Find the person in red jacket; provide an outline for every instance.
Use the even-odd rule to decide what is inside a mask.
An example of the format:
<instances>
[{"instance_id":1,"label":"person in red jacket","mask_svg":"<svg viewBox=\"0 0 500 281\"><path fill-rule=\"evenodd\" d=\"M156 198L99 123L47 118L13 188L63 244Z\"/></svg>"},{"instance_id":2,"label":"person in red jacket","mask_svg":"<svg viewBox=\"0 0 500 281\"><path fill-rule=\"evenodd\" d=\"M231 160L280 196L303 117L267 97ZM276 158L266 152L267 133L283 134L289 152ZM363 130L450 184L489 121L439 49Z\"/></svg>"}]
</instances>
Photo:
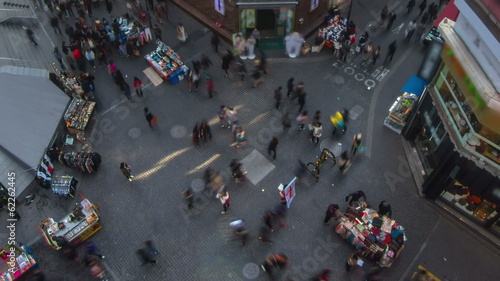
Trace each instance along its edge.
<instances>
[{"instance_id":1,"label":"person in red jacket","mask_svg":"<svg viewBox=\"0 0 500 281\"><path fill-rule=\"evenodd\" d=\"M209 96L209 98L212 98L213 96L214 84L212 79L210 79L207 81L206 88L207 89Z\"/></svg>"},{"instance_id":2,"label":"person in red jacket","mask_svg":"<svg viewBox=\"0 0 500 281\"><path fill-rule=\"evenodd\" d=\"M82 60L82 54L80 50L81 49L75 48L73 51L74 60L75 60L78 66L80 71L84 71L85 69L84 60Z\"/></svg>"}]
</instances>

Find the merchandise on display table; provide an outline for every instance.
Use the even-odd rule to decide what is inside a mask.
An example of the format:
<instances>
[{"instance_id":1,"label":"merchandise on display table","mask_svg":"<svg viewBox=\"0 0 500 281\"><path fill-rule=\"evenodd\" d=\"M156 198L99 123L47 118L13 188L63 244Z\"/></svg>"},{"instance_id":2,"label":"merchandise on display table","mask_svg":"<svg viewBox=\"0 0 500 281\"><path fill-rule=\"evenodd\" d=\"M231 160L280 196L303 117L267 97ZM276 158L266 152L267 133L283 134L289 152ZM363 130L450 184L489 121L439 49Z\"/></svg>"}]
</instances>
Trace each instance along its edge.
<instances>
[{"instance_id":1,"label":"merchandise on display table","mask_svg":"<svg viewBox=\"0 0 500 281\"><path fill-rule=\"evenodd\" d=\"M157 46L156 50L146 55L145 58L148 63L164 80L169 80L174 84L183 79L185 75L189 69L184 65L179 55L161 41L157 40Z\"/></svg>"},{"instance_id":2,"label":"merchandise on display table","mask_svg":"<svg viewBox=\"0 0 500 281\"><path fill-rule=\"evenodd\" d=\"M70 70L63 71L59 71L53 63L52 68L52 69L57 78L61 83L64 87L64 89L66 93L70 93L73 98L86 98L85 93L82 87L80 82L73 74Z\"/></svg>"},{"instance_id":3,"label":"merchandise on display table","mask_svg":"<svg viewBox=\"0 0 500 281\"><path fill-rule=\"evenodd\" d=\"M53 248L57 250L66 245L69 244L73 246L77 246L101 229L102 227L99 221L100 219L97 206L93 204L87 199L84 198L75 208L71 213L59 221L56 221L52 218L47 218L37 225L47 243Z\"/></svg>"},{"instance_id":4,"label":"merchandise on display table","mask_svg":"<svg viewBox=\"0 0 500 281\"><path fill-rule=\"evenodd\" d=\"M347 20L343 18L339 15L335 15L333 18L328 21L328 26L319 30L318 35L325 39L325 45L330 48L333 48L333 44L336 42L343 41L343 32L347 30L346 23Z\"/></svg>"},{"instance_id":5,"label":"merchandise on display table","mask_svg":"<svg viewBox=\"0 0 500 281\"><path fill-rule=\"evenodd\" d=\"M56 176L52 178L51 186L52 188L53 193L64 196L68 196L74 198L76 193L76 187L78 183L78 180L71 176Z\"/></svg>"},{"instance_id":6,"label":"merchandise on display table","mask_svg":"<svg viewBox=\"0 0 500 281\"><path fill-rule=\"evenodd\" d=\"M66 127L71 134L77 134L85 131L90 119L96 104L96 102L87 101L80 99L74 98L71 102L69 106L64 115L64 119L66 123Z\"/></svg>"},{"instance_id":7,"label":"merchandise on display table","mask_svg":"<svg viewBox=\"0 0 500 281\"><path fill-rule=\"evenodd\" d=\"M391 107L389 111L389 115L384 119L384 125L399 134L401 133L403 129L406 124L406 120L413 107L418 99L418 95L407 93L406 92L401 96L397 98L397 99Z\"/></svg>"},{"instance_id":8,"label":"merchandise on display table","mask_svg":"<svg viewBox=\"0 0 500 281\"><path fill-rule=\"evenodd\" d=\"M88 152L72 152L70 153L61 153L59 156L59 162L64 165L75 168L82 172L92 173L97 171L101 162L101 157L99 153L92 152L86 153Z\"/></svg>"},{"instance_id":9,"label":"merchandise on display table","mask_svg":"<svg viewBox=\"0 0 500 281\"><path fill-rule=\"evenodd\" d=\"M377 262L380 267L390 267L395 259L397 258L403 249L406 238L403 227L398 224L397 222L386 216L380 217L376 211L367 207L366 202L356 202L353 207L350 207L344 215L340 218L340 222L335 228L335 232L342 238L360 250L361 255Z\"/></svg>"},{"instance_id":10,"label":"merchandise on display table","mask_svg":"<svg viewBox=\"0 0 500 281\"><path fill-rule=\"evenodd\" d=\"M436 40L440 42L444 43L444 40L441 35L437 28L438 27L432 27L429 32L425 37L423 40L423 44L426 46L428 46L429 45L431 41Z\"/></svg>"},{"instance_id":11,"label":"merchandise on display table","mask_svg":"<svg viewBox=\"0 0 500 281\"><path fill-rule=\"evenodd\" d=\"M15 245L8 244L4 249L0 248L0 281L6 281L19 280L21 276L25 274L29 270L38 266L34 256L32 255L31 251L28 246L18 243L13 244ZM14 259L9 255L14 254Z\"/></svg>"}]
</instances>

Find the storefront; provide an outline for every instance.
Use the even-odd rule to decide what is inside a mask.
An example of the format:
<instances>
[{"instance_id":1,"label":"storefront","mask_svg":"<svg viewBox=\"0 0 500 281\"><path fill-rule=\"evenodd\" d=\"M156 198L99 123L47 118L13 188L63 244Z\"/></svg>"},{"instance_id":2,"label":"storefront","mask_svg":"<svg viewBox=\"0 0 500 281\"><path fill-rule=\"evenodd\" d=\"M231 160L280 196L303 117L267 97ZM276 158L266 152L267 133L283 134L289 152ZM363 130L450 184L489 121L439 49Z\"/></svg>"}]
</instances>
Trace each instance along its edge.
<instances>
[{"instance_id":1,"label":"storefront","mask_svg":"<svg viewBox=\"0 0 500 281\"><path fill-rule=\"evenodd\" d=\"M21 276L22 276L31 269L37 267L37 262L32 254L30 249L26 245L22 245L18 243L14 245L6 245L5 248L0 248L0 281L4 281L21 280Z\"/></svg>"},{"instance_id":2,"label":"storefront","mask_svg":"<svg viewBox=\"0 0 500 281\"><path fill-rule=\"evenodd\" d=\"M91 203L88 199L84 198L83 199L70 214L58 221L51 218L47 218L37 225L43 237L48 245L57 250L68 244L73 246L77 246L101 229L100 219L98 209L96 205Z\"/></svg>"},{"instance_id":3,"label":"storefront","mask_svg":"<svg viewBox=\"0 0 500 281\"><path fill-rule=\"evenodd\" d=\"M172 49L164 43L158 40L157 41L157 48L152 52L146 55L145 58L149 65L164 79L169 81L173 84L175 84L184 78L189 69L184 64L180 56Z\"/></svg>"},{"instance_id":4,"label":"storefront","mask_svg":"<svg viewBox=\"0 0 500 281\"><path fill-rule=\"evenodd\" d=\"M237 3L239 14L239 33L243 34L244 36L249 37L255 29L259 30L261 39L259 42L259 48L264 49L283 49L283 38L294 30L295 11L298 1L251 1L239 0Z\"/></svg>"},{"instance_id":5,"label":"storefront","mask_svg":"<svg viewBox=\"0 0 500 281\"><path fill-rule=\"evenodd\" d=\"M500 108L496 107L498 95L493 85L453 29L454 22L440 23L439 29L445 39L446 43L440 55L442 62L431 83L417 103L402 134L414 148L422 165L422 173L423 179L422 192L428 198L443 202L443 206L451 207L453 213L463 221L472 222L469 224L479 226L500 237L500 124Z\"/></svg>"}]
</instances>

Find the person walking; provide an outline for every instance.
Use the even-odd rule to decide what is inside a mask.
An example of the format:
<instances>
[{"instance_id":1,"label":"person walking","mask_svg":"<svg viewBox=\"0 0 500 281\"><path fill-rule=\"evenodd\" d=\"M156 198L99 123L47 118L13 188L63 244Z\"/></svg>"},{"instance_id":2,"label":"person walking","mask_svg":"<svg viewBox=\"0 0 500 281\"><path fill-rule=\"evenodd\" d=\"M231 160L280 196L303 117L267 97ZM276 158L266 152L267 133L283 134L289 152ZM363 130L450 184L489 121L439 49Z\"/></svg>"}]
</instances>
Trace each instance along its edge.
<instances>
[{"instance_id":1,"label":"person walking","mask_svg":"<svg viewBox=\"0 0 500 281\"><path fill-rule=\"evenodd\" d=\"M281 184L278 188L280 200L280 204L284 206L286 206L287 205L286 194L283 186Z\"/></svg>"},{"instance_id":2,"label":"person walking","mask_svg":"<svg viewBox=\"0 0 500 281\"><path fill-rule=\"evenodd\" d=\"M253 32L252 30L252 35L256 42L255 44L255 48L259 48L259 43L261 38L260 31L256 28L254 28Z\"/></svg>"},{"instance_id":3,"label":"person walking","mask_svg":"<svg viewBox=\"0 0 500 281\"><path fill-rule=\"evenodd\" d=\"M107 11L109 16L111 17L111 13L113 9L113 4L112 0L105 0L105 4L106 10Z\"/></svg>"},{"instance_id":4,"label":"person walking","mask_svg":"<svg viewBox=\"0 0 500 281\"><path fill-rule=\"evenodd\" d=\"M193 126L192 137L192 141L195 146L199 147L200 145L201 129L199 123L196 123L194 127Z\"/></svg>"},{"instance_id":5,"label":"person walking","mask_svg":"<svg viewBox=\"0 0 500 281\"><path fill-rule=\"evenodd\" d=\"M182 23L179 23L177 27L176 26L177 38L183 43L185 43L188 37L188 36Z\"/></svg>"},{"instance_id":6,"label":"person walking","mask_svg":"<svg viewBox=\"0 0 500 281\"><path fill-rule=\"evenodd\" d=\"M416 22L417 21L413 20L407 25L405 32L406 36L406 40L409 41L411 40L411 38L413 35L417 26Z\"/></svg>"},{"instance_id":7,"label":"person walking","mask_svg":"<svg viewBox=\"0 0 500 281\"><path fill-rule=\"evenodd\" d=\"M94 69L96 68L95 63L95 55L93 51L89 48L88 48L85 53L85 56L89 63L92 67Z\"/></svg>"},{"instance_id":8,"label":"person walking","mask_svg":"<svg viewBox=\"0 0 500 281\"><path fill-rule=\"evenodd\" d=\"M154 259L152 253L143 248L139 249L136 252L139 257L140 261L140 265L144 265L148 263L155 264L157 263L156 259Z\"/></svg>"},{"instance_id":9,"label":"person walking","mask_svg":"<svg viewBox=\"0 0 500 281\"><path fill-rule=\"evenodd\" d=\"M281 270L285 268L288 263L288 258L286 255L282 254L271 254L266 257L266 258L262 264L261 263L261 268L266 272L271 280L275 280L275 278L273 270L276 268Z\"/></svg>"},{"instance_id":10,"label":"person walking","mask_svg":"<svg viewBox=\"0 0 500 281\"><path fill-rule=\"evenodd\" d=\"M359 134L354 135L353 140L352 138L351 152L353 156L354 156L356 152L361 145L362 134L361 133L357 133Z\"/></svg>"},{"instance_id":11,"label":"person walking","mask_svg":"<svg viewBox=\"0 0 500 281\"><path fill-rule=\"evenodd\" d=\"M215 53L218 53L218 49L220 42L220 40L218 36L216 35L218 34L213 33L212 37L211 38L211 42L210 40L213 50L214 48Z\"/></svg>"},{"instance_id":12,"label":"person walking","mask_svg":"<svg viewBox=\"0 0 500 281\"><path fill-rule=\"evenodd\" d=\"M345 201L349 203L348 204L349 206L353 206L354 203L359 202L366 202L367 199L365 193L362 191L360 190L349 194L345 197Z\"/></svg>"},{"instance_id":13,"label":"person walking","mask_svg":"<svg viewBox=\"0 0 500 281\"><path fill-rule=\"evenodd\" d=\"M201 125L200 124L202 135L204 142L207 142L207 140L212 140L212 137L211 130L210 126L206 120L202 120Z\"/></svg>"},{"instance_id":14,"label":"person walking","mask_svg":"<svg viewBox=\"0 0 500 281\"><path fill-rule=\"evenodd\" d=\"M388 13L388 8L386 4L381 11L380 18L380 27L383 27L384 24L386 19L387 19Z\"/></svg>"},{"instance_id":15,"label":"person walking","mask_svg":"<svg viewBox=\"0 0 500 281\"><path fill-rule=\"evenodd\" d=\"M397 42L395 39L388 47L388 53L384 61L385 64L388 61L386 60L392 61L394 55L397 49L397 45L396 47Z\"/></svg>"},{"instance_id":16,"label":"person walking","mask_svg":"<svg viewBox=\"0 0 500 281\"><path fill-rule=\"evenodd\" d=\"M273 212L276 214L277 220L279 223L281 228L285 228L285 218L287 213L286 198L285 200L285 204L282 203L277 205L276 206Z\"/></svg>"},{"instance_id":17,"label":"person walking","mask_svg":"<svg viewBox=\"0 0 500 281\"><path fill-rule=\"evenodd\" d=\"M372 65L375 65L377 61L381 54L381 49L380 45L376 47L372 54L372 63L373 61Z\"/></svg>"},{"instance_id":18,"label":"person walking","mask_svg":"<svg viewBox=\"0 0 500 281\"><path fill-rule=\"evenodd\" d=\"M306 93L303 91L301 91L298 96L298 103L300 106L298 112L299 113L301 112L305 104L306 100Z\"/></svg>"},{"instance_id":19,"label":"person walking","mask_svg":"<svg viewBox=\"0 0 500 281\"><path fill-rule=\"evenodd\" d=\"M211 98L214 96L214 81L212 79L208 79L207 82L206 86L208 94L208 97Z\"/></svg>"},{"instance_id":20,"label":"person walking","mask_svg":"<svg viewBox=\"0 0 500 281\"><path fill-rule=\"evenodd\" d=\"M392 217L392 210L391 206L388 202L384 200L385 201L381 201L378 207L379 207L378 211L378 215L381 217L386 216L390 218Z\"/></svg>"},{"instance_id":21,"label":"person walking","mask_svg":"<svg viewBox=\"0 0 500 281\"><path fill-rule=\"evenodd\" d=\"M158 40L162 41L162 36L161 38L162 32L162 31L160 27L156 24L155 24L153 28L154 33L156 38L156 40Z\"/></svg>"},{"instance_id":22,"label":"person walking","mask_svg":"<svg viewBox=\"0 0 500 281\"><path fill-rule=\"evenodd\" d=\"M419 23L416 28L415 31L416 35L414 43L415 42L416 42L420 40L422 36L424 31L425 31L425 24L421 23Z\"/></svg>"},{"instance_id":23,"label":"person walking","mask_svg":"<svg viewBox=\"0 0 500 281\"><path fill-rule=\"evenodd\" d=\"M312 124L313 123L315 123L320 121L321 117L321 111L319 110L317 110L314 115L313 118Z\"/></svg>"},{"instance_id":24,"label":"person walking","mask_svg":"<svg viewBox=\"0 0 500 281\"><path fill-rule=\"evenodd\" d=\"M373 55L373 44L371 43L369 43L365 46L364 51L364 58L361 64L362 65L364 65L368 59L372 57Z\"/></svg>"},{"instance_id":25,"label":"person walking","mask_svg":"<svg viewBox=\"0 0 500 281\"><path fill-rule=\"evenodd\" d=\"M194 70L190 72L190 77L191 83L189 85L189 92L193 91L192 90L192 89L193 84L195 88L195 92L198 92L200 76L199 72L198 72L195 70Z\"/></svg>"},{"instance_id":26,"label":"person walking","mask_svg":"<svg viewBox=\"0 0 500 281\"><path fill-rule=\"evenodd\" d=\"M267 227L272 231L273 231L275 222L276 222L276 216L272 211L268 210L265 214L263 218L263 221L266 227Z\"/></svg>"},{"instance_id":27,"label":"person walking","mask_svg":"<svg viewBox=\"0 0 500 281\"><path fill-rule=\"evenodd\" d=\"M417 7L420 9L419 18L422 15L425 10L427 6L427 0L423 0L419 6Z\"/></svg>"},{"instance_id":28,"label":"person walking","mask_svg":"<svg viewBox=\"0 0 500 281\"><path fill-rule=\"evenodd\" d=\"M275 107L276 109L280 109L280 104L282 100L282 91L281 93L282 87L280 86L274 91Z\"/></svg>"},{"instance_id":29,"label":"person walking","mask_svg":"<svg viewBox=\"0 0 500 281\"><path fill-rule=\"evenodd\" d=\"M144 242L145 246L145 250L146 250L150 252L155 255L159 254L159 252L157 248L155 246L152 240L148 240Z\"/></svg>"},{"instance_id":30,"label":"person walking","mask_svg":"<svg viewBox=\"0 0 500 281\"><path fill-rule=\"evenodd\" d=\"M294 89L294 77L291 77L287 82L287 97L290 97L290 94L293 93Z\"/></svg>"},{"instance_id":31,"label":"person walking","mask_svg":"<svg viewBox=\"0 0 500 281\"><path fill-rule=\"evenodd\" d=\"M52 14L51 16L50 14L50 24L56 34L59 33L59 35L62 35L62 33L61 29L59 25L59 19L56 15Z\"/></svg>"},{"instance_id":32,"label":"person walking","mask_svg":"<svg viewBox=\"0 0 500 281\"><path fill-rule=\"evenodd\" d=\"M120 165L120 169L123 175L130 181L132 181L134 178L133 174L132 176L131 173L131 169L129 165L125 162L121 162Z\"/></svg>"},{"instance_id":33,"label":"person walking","mask_svg":"<svg viewBox=\"0 0 500 281\"><path fill-rule=\"evenodd\" d=\"M148 107L144 107L144 112L146 119L147 120L150 127L153 128L156 126L157 122L157 117L156 117L149 111Z\"/></svg>"},{"instance_id":34,"label":"person walking","mask_svg":"<svg viewBox=\"0 0 500 281\"><path fill-rule=\"evenodd\" d=\"M129 84L125 82L123 82L123 83L119 85L121 90L122 90L122 93L127 97L128 101L133 101L132 98L131 94L131 90Z\"/></svg>"},{"instance_id":35,"label":"person walking","mask_svg":"<svg viewBox=\"0 0 500 281\"><path fill-rule=\"evenodd\" d=\"M339 158L339 171L343 173L341 174L345 174L349 168L351 164L351 162L349 158L347 150L346 150L342 152Z\"/></svg>"},{"instance_id":36,"label":"person walking","mask_svg":"<svg viewBox=\"0 0 500 281\"><path fill-rule=\"evenodd\" d=\"M194 200L194 193L191 188L190 186L189 188L188 188L182 192L182 195L183 197L186 201L188 209L189 210L193 208Z\"/></svg>"},{"instance_id":37,"label":"person walking","mask_svg":"<svg viewBox=\"0 0 500 281\"><path fill-rule=\"evenodd\" d=\"M300 113L296 120L300 125L299 130L304 130L306 125L308 124L308 111L305 110L301 115Z\"/></svg>"},{"instance_id":38,"label":"person walking","mask_svg":"<svg viewBox=\"0 0 500 281\"><path fill-rule=\"evenodd\" d=\"M311 143L312 141L315 145L316 146L319 142L319 140L322 135L322 126L321 122L318 121L312 124L312 132Z\"/></svg>"},{"instance_id":39,"label":"person walking","mask_svg":"<svg viewBox=\"0 0 500 281\"><path fill-rule=\"evenodd\" d=\"M221 105L219 110L218 111L218 115L220 123L220 125L223 129L228 123L227 118L227 110L226 106L222 105Z\"/></svg>"},{"instance_id":40,"label":"person walking","mask_svg":"<svg viewBox=\"0 0 500 281\"><path fill-rule=\"evenodd\" d=\"M329 224L329 222L332 217L336 218L341 216L342 215L337 204L330 204L327 209L325 214L324 223L325 224Z\"/></svg>"},{"instance_id":41,"label":"person walking","mask_svg":"<svg viewBox=\"0 0 500 281\"><path fill-rule=\"evenodd\" d=\"M407 7L408 11L407 9L407 14L409 14L413 9L415 5L415 0L409 0L409 1L406 7Z\"/></svg>"},{"instance_id":42,"label":"person walking","mask_svg":"<svg viewBox=\"0 0 500 281\"><path fill-rule=\"evenodd\" d=\"M392 26L394 22L396 19L397 15L395 11L396 10L393 10L389 13L388 18L388 24L386 30L389 30Z\"/></svg>"},{"instance_id":43,"label":"person walking","mask_svg":"<svg viewBox=\"0 0 500 281\"><path fill-rule=\"evenodd\" d=\"M253 82L253 88L256 88L262 81L262 72L260 68L258 67L256 67L253 72L252 74Z\"/></svg>"},{"instance_id":44,"label":"person walking","mask_svg":"<svg viewBox=\"0 0 500 281\"><path fill-rule=\"evenodd\" d=\"M229 192L225 191L223 191L217 195L217 197L221 202L223 206L223 211L220 213L225 214L226 214L228 210L230 201L230 196Z\"/></svg>"},{"instance_id":45,"label":"person walking","mask_svg":"<svg viewBox=\"0 0 500 281\"><path fill-rule=\"evenodd\" d=\"M134 78L133 87L135 88L137 96L139 97L143 97L143 93L142 89L143 85L142 81L137 77L135 75Z\"/></svg>"},{"instance_id":46,"label":"person walking","mask_svg":"<svg viewBox=\"0 0 500 281\"><path fill-rule=\"evenodd\" d=\"M271 155L271 152L274 160L276 159L276 149L278 144L278 140L276 136L273 136L268 146L268 154Z\"/></svg>"},{"instance_id":47,"label":"person walking","mask_svg":"<svg viewBox=\"0 0 500 281\"><path fill-rule=\"evenodd\" d=\"M283 132L284 131L288 131L291 127L292 126L291 123L290 115L287 111L282 117Z\"/></svg>"},{"instance_id":48,"label":"person walking","mask_svg":"<svg viewBox=\"0 0 500 281\"><path fill-rule=\"evenodd\" d=\"M64 68L63 62L62 60L62 56L58 49L58 47L54 47L54 55L56 59L57 59L60 64L61 68L65 69Z\"/></svg>"},{"instance_id":49,"label":"person walking","mask_svg":"<svg viewBox=\"0 0 500 281\"><path fill-rule=\"evenodd\" d=\"M231 61L231 55L229 54L229 50L228 53L223 56L222 59L222 61L221 68L224 70L225 76L223 77L228 78L228 71Z\"/></svg>"},{"instance_id":50,"label":"person walking","mask_svg":"<svg viewBox=\"0 0 500 281\"><path fill-rule=\"evenodd\" d=\"M105 256L101 254L96 245L91 241L86 241L85 244L86 253L92 255L94 255L104 260Z\"/></svg>"}]
</instances>

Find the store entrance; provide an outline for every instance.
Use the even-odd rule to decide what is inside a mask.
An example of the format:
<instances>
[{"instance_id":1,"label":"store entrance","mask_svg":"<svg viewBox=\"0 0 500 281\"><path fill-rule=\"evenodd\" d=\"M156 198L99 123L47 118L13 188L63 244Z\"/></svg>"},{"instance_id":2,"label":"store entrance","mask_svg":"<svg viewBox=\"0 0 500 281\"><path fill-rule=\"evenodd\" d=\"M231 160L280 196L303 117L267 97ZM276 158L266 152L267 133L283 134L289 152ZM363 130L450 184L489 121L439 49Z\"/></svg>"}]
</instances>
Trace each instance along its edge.
<instances>
[{"instance_id":1,"label":"store entrance","mask_svg":"<svg viewBox=\"0 0 500 281\"><path fill-rule=\"evenodd\" d=\"M276 32L276 21L278 13L278 10L272 9L265 9L261 10L257 10L256 13L256 27L260 32L261 38L271 37L275 37L277 35Z\"/></svg>"}]
</instances>

